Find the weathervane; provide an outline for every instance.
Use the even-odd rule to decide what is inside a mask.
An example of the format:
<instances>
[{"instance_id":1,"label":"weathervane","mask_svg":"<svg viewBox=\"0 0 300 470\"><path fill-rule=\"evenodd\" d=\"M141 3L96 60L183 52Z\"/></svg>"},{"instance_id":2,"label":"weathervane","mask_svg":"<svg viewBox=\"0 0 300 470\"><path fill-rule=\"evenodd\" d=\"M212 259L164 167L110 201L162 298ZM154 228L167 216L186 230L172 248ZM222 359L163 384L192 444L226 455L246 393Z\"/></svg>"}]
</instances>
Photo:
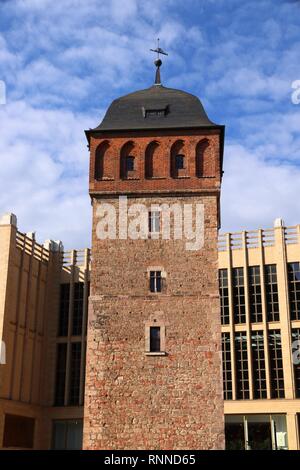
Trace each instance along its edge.
<instances>
[{"instance_id":1,"label":"weathervane","mask_svg":"<svg viewBox=\"0 0 300 470\"><path fill-rule=\"evenodd\" d=\"M155 49L150 49L150 51L157 53L157 58L154 62L155 66L157 67L156 72L155 81L155 85L161 85L160 68L160 67L162 64L162 62L160 58L160 54L165 55L167 56L168 54L159 47L159 37L157 40L157 48Z\"/></svg>"}]
</instances>

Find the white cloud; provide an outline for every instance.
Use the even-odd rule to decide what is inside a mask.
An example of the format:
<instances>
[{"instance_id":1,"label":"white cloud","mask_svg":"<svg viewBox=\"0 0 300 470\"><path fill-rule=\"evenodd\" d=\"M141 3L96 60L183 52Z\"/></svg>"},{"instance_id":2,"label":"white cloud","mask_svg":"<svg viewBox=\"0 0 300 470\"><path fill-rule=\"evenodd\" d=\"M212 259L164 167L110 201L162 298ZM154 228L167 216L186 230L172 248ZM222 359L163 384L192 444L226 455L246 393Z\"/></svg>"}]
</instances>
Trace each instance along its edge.
<instances>
[{"instance_id":1,"label":"white cloud","mask_svg":"<svg viewBox=\"0 0 300 470\"><path fill-rule=\"evenodd\" d=\"M300 220L300 207L297 203L297 196L299 191L300 167L293 165L277 165L258 156L255 151L250 151L242 145L228 144L226 147L221 207L222 211L222 232L249 229L272 227L275 217L282 217L288 225L298 224Z\"/></svg>"},{"instance_id":2,"label":"white cloud","mask_svg":"<svg viewBox=\"0 0 300 470\"><path fill-rule=\"evenodd\" d=\"M7 85L8 105L0 107L0 158L3 163L0 175L0 212L12 211L17 213L21 230L37 230L40 238L60 238L69 246L89 246L90 208L87 190L88 155L83 129L98 125L105 107L116 97L152 83L154 72L149 48L155 46L157 36L161 38L161 46L169 52L162 69L163 82L167 85L185 89L200 96L213 119L217 112L226 126L230 141L226 146L222 206L224 229L236 229L270 225L275 217L284 216L289 224L299 222L299 210L295 202L299 182L300 128L300 108L290 106L291 82L300 78L299 58L300 42L300 29L293 19L291 7L284 1L273 10L269 0L260 3L216 0L196 2L180 0L111 0L60 0L13 0L0 4L0 8L9 26L0 36L0 77ZM256 19L255 28L249 33L249 27Z\"/></svg>"},{"instance_id":3,"label":"white cloud","mask_svg":"<svg viewBox=\"0 0 300 470\"><path fill-rule=\"evenodd\" d=\"M0 147L0 159L2 166L0 177L1 192L0 197L0 212L14 212L18 216L20 229L27 231L37 230L40 242L47 238L62 239L67 246L89 245L90 209L88 193L88 164L89 156L83 131L91 117L64 111L35 109L23 102L17 102L0 107L0 126L3 131L1 136Z\"/></svg>"}]
</instances>

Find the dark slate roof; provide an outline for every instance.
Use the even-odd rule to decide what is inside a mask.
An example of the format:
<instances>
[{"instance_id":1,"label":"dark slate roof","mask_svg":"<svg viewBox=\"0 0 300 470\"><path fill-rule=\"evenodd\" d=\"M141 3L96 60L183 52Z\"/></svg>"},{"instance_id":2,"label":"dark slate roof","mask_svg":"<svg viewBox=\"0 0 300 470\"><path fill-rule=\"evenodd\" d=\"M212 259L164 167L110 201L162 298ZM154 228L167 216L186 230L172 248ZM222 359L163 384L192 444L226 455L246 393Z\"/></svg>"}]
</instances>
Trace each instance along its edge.
<instances>
[{"instance_id":1,"label":"dark slate roof","mask_svg":"<svg viewBox=\"0 0 300 470\"><path fill-rule=\"evenodd\" d=\"M89 131L105 131L128 130L151 129L185 128L196 127L223 127L217 125L210 121L200 101L196 96L180 90L168 88L161 85L154 85L149 88L131 93L117 99L112 102L99 126Z\"/></svg>"}]
</instances>

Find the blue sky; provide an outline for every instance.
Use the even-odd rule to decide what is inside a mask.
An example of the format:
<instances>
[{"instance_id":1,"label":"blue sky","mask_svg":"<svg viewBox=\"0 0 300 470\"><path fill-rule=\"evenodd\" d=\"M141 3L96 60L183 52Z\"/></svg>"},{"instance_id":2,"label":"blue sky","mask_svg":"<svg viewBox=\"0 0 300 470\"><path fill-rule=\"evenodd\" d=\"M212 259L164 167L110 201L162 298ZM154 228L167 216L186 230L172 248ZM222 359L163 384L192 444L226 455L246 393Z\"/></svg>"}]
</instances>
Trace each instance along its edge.
<instances>
[{"instance_id":1,"label":"blue sky","mask_svg":"<svg viewBox=\"0 0 300 470\"><path fill-rule=\"evenodd\" d=\"M0 5L0 79L6 84L6 104L0 104L0 213L13 212L17 215L21 232L36 230L38 240L61 239L67 247L82 247L90 245L91 211L87 185L89 155L83 130L98 125L112 99L129 92L150 86L154 77L153 56L149 50L160 36L162 46L169 54L162 65L162 79L165 86L183 89L200 97L211 120L226 125L225 157L222 202L222 231L272 226L275 217L283 217L287 225L300 223L299 191L300 173L300 106L292 103L292 83L300 78L300 1L284 0L122 0L59 0L1 0Z\"/></svg>"}]
</instances>

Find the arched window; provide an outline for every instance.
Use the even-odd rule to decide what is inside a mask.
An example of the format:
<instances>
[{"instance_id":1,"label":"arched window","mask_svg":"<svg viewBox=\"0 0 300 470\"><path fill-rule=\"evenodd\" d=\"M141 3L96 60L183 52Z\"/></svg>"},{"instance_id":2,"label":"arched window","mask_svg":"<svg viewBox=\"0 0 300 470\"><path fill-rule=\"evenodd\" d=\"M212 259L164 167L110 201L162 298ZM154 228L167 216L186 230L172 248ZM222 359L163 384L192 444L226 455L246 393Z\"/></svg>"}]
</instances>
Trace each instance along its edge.
<instances>
[{"instance_id":1,"label":"arched window","mask_svg":"<svg viewBox=\"0 0 300 470\"><path fill-rule=\"evenodd\" d=\"M157 142L153 142L149 143L146 149L145 156L145 178L151 178L159 176L160 165L161 163L159 160L159 143Z\"/></svg>"},{"instance_id":2,"label":"arched window","mask_svg":"<svg viewBox=\"0 0 300 470\"><path fill-rule=\"evenodd\" d=\"M196 177L211 177L215 176L215 170L214 166L215 162L210 148L208 139L203 139L197 144L196 149Z\"/></svg>"},{"instance_id":3,"label":"arched window","mask_svg":"<svg viewBox=\"0 0 300 470\"><path fill-rule=\"evenodd\" d=\"M94 175L96 180L100 180L107 176L109 162L106 161L108 157L107 156L107 152L110 146L108 141L102 141L104 142L100 143L96 150L95 159L95 175Z\"/></svg>"},{"instance_id":4,"label":"arched window","mask_svg":"<svg viewBox=\"0 0 300 470\"><path fill-rule=\"evenodd\" d=\"M134 149L135 151L135 147L134 142L130 141L123 145L123 146L121 150L120 161L120 175L121 179L125 179L129 177L134 176L136 171L136 159Z\"/></svg>"},{"instance_id":5,"label":"arched window","mask_svg":"<svg viewBox=\"0 0 300 470\"><path fill-rule=\"evenodd\" d=\"M180 140L174 143L171 148L171 176L174 178L185 175L186 174L187 166L186 157L184 151L184 141Z\"/></svg>"}]
</instances>

